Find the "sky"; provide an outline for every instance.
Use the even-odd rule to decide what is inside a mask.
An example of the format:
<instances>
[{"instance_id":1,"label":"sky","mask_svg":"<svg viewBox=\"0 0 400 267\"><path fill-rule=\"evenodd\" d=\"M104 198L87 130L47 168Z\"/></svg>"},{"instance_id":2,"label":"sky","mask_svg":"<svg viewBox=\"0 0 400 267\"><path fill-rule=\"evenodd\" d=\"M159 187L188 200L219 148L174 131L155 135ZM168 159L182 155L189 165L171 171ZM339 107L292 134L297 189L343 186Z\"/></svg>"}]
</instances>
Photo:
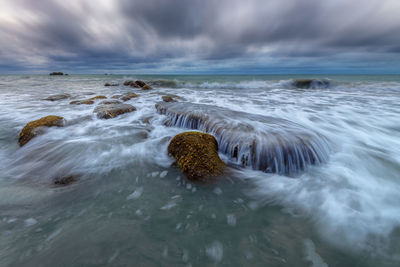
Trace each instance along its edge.
<instances>
[{"instance_id":1,"label":"sky","mask_svg":"<svg viewBox=\"0 0 400 267\"><path fill-rule=\"evenodd\" d=\"M210 74L258 74L313 73L355 73L400 74L400 0L394 0L108 0L0 0L0 73L46 73L52 71L61 71L72 73Z\"/></svg>"}]
</instances>

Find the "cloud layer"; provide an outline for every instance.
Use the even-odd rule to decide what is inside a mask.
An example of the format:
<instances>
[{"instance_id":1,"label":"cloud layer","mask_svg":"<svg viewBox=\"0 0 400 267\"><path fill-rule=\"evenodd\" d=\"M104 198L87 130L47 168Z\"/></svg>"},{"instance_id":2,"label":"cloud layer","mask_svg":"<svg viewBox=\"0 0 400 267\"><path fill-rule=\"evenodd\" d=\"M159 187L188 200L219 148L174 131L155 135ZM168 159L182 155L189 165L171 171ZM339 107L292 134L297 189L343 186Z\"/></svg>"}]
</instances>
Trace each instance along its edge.
<instances>
[{"instance_id":1,"label":"cloud layer","mask_svg":"<svg viewBox=\"0 0 400 267\"><path fill-rule=\"evenodd\" d=\"M394 0L322 0L251 0L247 1L237 0L145 0L71 0L67 1L55 0L2 0L0 15L0 72L40 72L59 69L77 73L90 72L190 73L215 72L247 72L251 73L300 72L400 72L400 19L398 15L400 1Z\"/></svg>"}]
</instances>

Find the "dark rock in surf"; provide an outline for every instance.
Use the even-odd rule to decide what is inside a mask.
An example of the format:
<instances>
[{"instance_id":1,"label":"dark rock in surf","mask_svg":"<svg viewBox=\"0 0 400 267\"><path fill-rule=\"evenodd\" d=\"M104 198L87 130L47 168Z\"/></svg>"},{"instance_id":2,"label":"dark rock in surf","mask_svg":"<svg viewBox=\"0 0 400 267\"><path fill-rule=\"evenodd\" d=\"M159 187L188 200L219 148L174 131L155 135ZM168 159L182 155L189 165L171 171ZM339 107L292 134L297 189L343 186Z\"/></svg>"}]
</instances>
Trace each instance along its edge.
<instances>
[{"instance_id":1,"label":"dark rock in surf","mask_svg":"<svg viewBox=\"0 0 400 267\"><path fill-rule=\"evenodd\" d=\"M63 117L50 115L28 123L20 132L18 142L21 147L27 143L33 138L38 135L42 133L43 131L42 132L43 127L51 127L55 126L60 127L64 125L64 119Z\"/></svg>"},{"instance_id":2,"label":"dark rock in surf","mask_svg":"<svg viewBox=\"0 0 400 267\"><path fill-rule=\"evenodd\" d=\"M54 95L48 96L49 97L43 99L43 100L52 101L56 101L66 99L71 97L71 95L69 94L56 94L58 95Z\"/></svg>"},{"instance_id":3,"label":"dark rock in surf","mask_svg":"<svg viewBox=\"0 0 400 267\"><path fill-rule=\"evenodd\" d=\"M230 164L268 172L284 174L292 174L304 169L309 165L320 164L327 161L329 149L325 138L295 123L282 119L234 111L213 106L183 102L168 103L159 101L156 105L158 113L167 115L165 125L198 130L212 134L218 140L219 152L226 155Z\"/></svg>"},{"instance_id":4,"label":"dark rock in surf","mask_svg":"<svg viewBox=\"0 0 400 267\"><path fill-rule=\"evenodd\" d=\"M153 88L151 87L150 86L146 84L147 85L145 85L142 87L140 88L143 90L149 90Z\"/></svg>"},{"instance_id":5,"label":"dark rock in surf","mask_svg":"<svg viewBox=\"0 0 400 267\"><path fill-rule=\"evenodd\" d=\"M328 88L330 84L328 80L320 79L296 79L298 80L294 80L294 86L297 88L305 89L316 88Z\"/></svg>"},{"instance_id":6,"label":"dark rock in surf","mask_svg":"<svg viewBox=\"0 0 400 267\"><path fill-rule=\"evenodd\" d=\"M127 101L132 99L133 98L137 98L138 96L137 94L130 92L127 93L119 99L123 100L121 101Z\"/></svg>"},{"instance_id":7,"label":"dark rock in surf","mask_svg":"<svg viewBox=\"0 0 400 267\"><path fill-rule=\"evenodd\" d=\"M170 142L168 148L168 153L175 158L177 163L180 168L186 175L188 179L199 181L207 181L216 176L221 175L225 166L224 162L218 157L218 144L215 138L209 134L198 132L185 132L175 136Z\"/></svg>"},{"instance_id":8,"label":"dark rock in surf","mask_svg":"<svg viewBox=\"0 0 400 267\"><path fill-rule=\"evenodd\" d=\"M54 179L54 184L56 185L63 186L68 185L77 181L78 179L77 177L73 175L69 175L69 176L58 177Z\"/></svg>"},{"instance_id":9,"label":"dark rock in surf","mask_svg":"<svg viewBox=\"0 0 400 267\"><path fill-rule=\"evenodd\" d=\"M172 96L168 95L164 96L162 96L162 100L165 102L176 102L176 100L174 100Z\"/></svg>"},{"instance_id":10,"label":"dark rock in surf","mask_svg":"<svg viewBox=\"0 0 400 267\"><path fill-rule=\"evenodd\" d=\"M89 105L94 104L94 101L92 100L76 100L72 101L68 104L77 105Z\"/></svg>"},{"instance_id":11,"label":"dark rock in surf","mask_svg":"<svg viewBox=\"0 0 400 267\"><path fill-rule=\"evenodd\" d=\"M97 117L103 119L109 119L114 118L122 114L132 112L136 110L137 109L133 106L128 104L122 104L119 103L115 104L106 104L97 106L94 110L94 113L96 113Z\"/></svg>"},{"instance_id":12,"label":"dark rock in surf","mask_svg":"<svg viewBox=\"0 0 400 267\"><path fill-rule=\"evenodd\" d=\"M140 88L140 86L135 82L134 82L129 85L133 88Z\"/></svg>"},{"instance_id":13,"label":"dark rock in surf","mask_svg":"<svg viewBox=\"0 0 400 267\"><path fill-rule=\"evenodd\" d=\"M132 80L127 80L122 84L125 86L129 86L133 83L135 82Z\"/></svg>"},{"instance_id":14,"label":"dark rock in surf","mask_svg":"<svg viewBox=\"0 0 400 267\"><path fill-rule=\"evenodd\" d=\"M65 74L62 72L52 72L48 75L53 76L61 76Z\"/></svg>"},{"instance_id":15,"label":"dark rock in surf","mask_svg":"<svg viewBox=\"0 0 400 267\"><path fill-rule=\"evenodd\" d=\"M136 80L135 83L136 84L140 87L142 87L146 85L146 83L140 80Z\"/></svg>"},{"instance_id":16,"label":"dark rock in surf","mask_svg":"<svg viewBox=\"0 0 400 267\"><path fill-rule=\"evenodd\" d=\"M124 95L114 95L110 97L113 99L119 99Z\"/></svg>"},{"instance_id":17,"label":"dark rock in surf","mask_svg":"<svg viewBox=\"0 0 400 267\"><path fill-rule=\"evenodd\" d=\"M112 100L106 100L99 103L99 105L105 105L116 104L120 104L123 103L118 100L114 100L114 99Z\"/></svg>"},{"instance_id":18,"label":"dark rock in surf","mask_svg":"<svg viewBox=\"0 0 400 267\"><path fill-rule=\"evenodd\" d=\"M105 85L107 87L112 86L119 86L119 84L117 83L105 83L104 87Z\"/></svg>"},{"instance_id":19,"label":"dark rock in surf","mask_svg":"<svg viewBox=\"0 0 400 267\"><path fill-rule=\"evenodd\" d=\"M93 100L91 101L96 100L103 99L107 99L107 97L103 95L100 95L93 97L87 100Z\"/></svg>"}]
</instances>

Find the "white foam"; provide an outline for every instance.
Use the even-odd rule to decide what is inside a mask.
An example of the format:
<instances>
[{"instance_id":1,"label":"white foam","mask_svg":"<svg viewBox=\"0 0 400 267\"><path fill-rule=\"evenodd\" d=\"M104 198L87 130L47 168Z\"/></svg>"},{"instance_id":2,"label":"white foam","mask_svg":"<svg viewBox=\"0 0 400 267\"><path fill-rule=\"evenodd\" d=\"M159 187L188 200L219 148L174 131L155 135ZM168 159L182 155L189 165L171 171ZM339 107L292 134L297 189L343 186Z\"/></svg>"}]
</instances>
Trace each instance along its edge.
<instances>
[{"instance_id":1,"label":"white foam","mask_svg":"<svg viewBox=\"0 0 400 267\"><path fill-rule=\"evenodd\" d=\"M134 192L127 196L127 200L132 200L140 198L144 190L143 187L138 187L140 188L137 188Z\"/></svg>"},{"instance_id":2,"label":"white foam","mask_svg":"<svg viewBox=\"0 0 400 267\"><path fill-rule=\"evenodd\" d=\"M213 243L206 247L206 255L214 261L216 262L220 262L223 258L223 247L222 243L218 241L214 241Z\"/></svg>"}]
</instances>

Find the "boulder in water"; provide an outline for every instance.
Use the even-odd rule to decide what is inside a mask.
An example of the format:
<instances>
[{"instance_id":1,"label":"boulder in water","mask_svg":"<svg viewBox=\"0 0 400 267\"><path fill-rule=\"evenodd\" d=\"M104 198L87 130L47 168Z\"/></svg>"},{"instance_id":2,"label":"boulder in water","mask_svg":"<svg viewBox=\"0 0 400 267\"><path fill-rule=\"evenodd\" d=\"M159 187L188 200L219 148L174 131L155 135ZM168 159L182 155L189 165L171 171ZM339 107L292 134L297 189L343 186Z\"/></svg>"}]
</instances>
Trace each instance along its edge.
<instances>
[{"instance_id":1,"label":"boulder in water","mask_svg":"<svg viewBox=\"0 0 400 267\"><path fill-rule=\"evenodd\" d=\"M134 82L129 85L133 88L140 88L140 86L135 82Z\"/></svg>"},{"instance_id":2,"label":"boulder in water","mask_svg":"<svg viewBox=\"0 0 400 267\"><path fill-rule=\"evenodd\" d=\"M94 104L94 101L92 100L73 100L75 101L71 101L70 104L77 105L85 104L86 105Z\"/></svg>"},{"instance_id":3,"label":"boulder in water","mask_svg":"<svg viewBox=\"0 0 400 267\"><path fill-rule=\"evenodd\" d=\"M152 89L149 85L146 84L140 88L143 90L148 90Z\"/></svg>"},{"instance_id":4,"label":"boulder in water","mask_svg":"<svg viewBox=\"0 0 400 267\"><path fill-rule=\"evenodd\" d=\"M133 98L137 98L138 96L138 95L132 92L129 92L127 93L119 99L123 100L121 101L127 101Z\"/></svg>"},{"instance_id":5,"label":"boulder in water","mask_svg":"<svg viewBox=\"0 0 400 267\"><path fill-rule=\"evenodd\" d=\"M218 145L216 140L212 135L199 132L185 132L175 136L168 145L168 153L175 158L178 165L182 171L186 174L188 179L193 180L206 181L215 176L221 175L225 166L224 162L218 157Z\"/></svg>"},{"instance_id":6,"label":"boulder in water","mask_svg":"<svg viewBox=\"0 0 400 267\"><path fill-rule=\"evenodd\" d=\"M119 84L117 83L105 83L104 87L105 85L107 87L112 86L119 86Z\"/></svg>"},{"instance_id":7,"label":"boulder in water","mask_svg":"<svg viewBox=\"0 0 400 267\"><path fill-rule=\"evenodd\" d=\"M107 97L103 95L99 95L94 97L93 97L88 100L91 100L106 99L107 99Z\"/></svg>"},{"instance_id":8,"label":"boulder in water","mask_svg":"<svg viewBox=\"0 0 400 267\"><path fill-rule=\"evenodd\" d=\"M94 113L96 113L98 118L105 119L115 118L116 117L122 114L132 112L136 110L137 109L133 106L128 104L124 104L119 103L115 104L106 104L97 106L94 110Z\"/></svg>"},{"instance_id":9,"label":"boulder in water","mask_svg":"<svg viewBox=\"0 0 400 267\"><path fill-rule=\"evenodd\" d=\"M68 175L70 176L56 177L58 178L54 179L54 184L56 185L63 186L68 185L72 183L77 181L78 180L76 176L72 175Z\"/></svg>"},{"instance_id":10,"label":"boulder in water","mask_svg":"<svg viewBox=\"0 0 400 267\"><path fill-rule=\"evenodd\" d=\"M22 130L19 135L19 139L18 141L20 146L24 145L37 135L41 133L40 128L43 127L50 127L55 126L59 127L63 126L64 122L64 118L63 117L50 115L28 123Z\"/></svg>"},{"instance_id":11,"label":"boulder in water","mask_svg":"<svg viewBox=\"0 0 400 267\"><path fill-rule=\"evenodd\" d=\"M129 86L135 82L132 80L127 80L122 84L125 86Z\"/></svg>"},{"instance_id":12,"label":"boulder in water","mask_svg":"<svg viewBox=\"0 0 400 267\"><path fill-rule=\"evenodd\" d=\"M140 87L142 87L146 85L146 83L140 80L136 80L135 83L136 84Z\"/></svg>"},{"instance_id":13,"label":"boulder in water","mask_svg":"<svg viewBox=\"0 0 400 267\"><path fill-rule=\"evenodd\" d=\"M103 105L116 104L120 104L122 103L118 100L112 99L110 100L106 100L99 103L99 105Z\"/></svg>"},{"instance_id":14,"label":"boulder in water","mask_svg":"<svg viewBox=\"0 0 400 267\"><path fill-rule=\"evenodd\" d=\"M66 99L72 96L69 94L56 94L58 95L54 95L48 96L49 97L42 99L45 100L50 101L54 101Z\"/></svg>"},{"instance_id":15,"label":"boulder in water","mask_svg":"<svg viewBox=\"0 0 400 267\"><path fill-rule=\"evenodd\" d=\"M52 72L48 75L53 76L60 76L65 74L62 72Z\"/></svg>"},{"instance_id":16,"label":"boulder in water","mask_svg":"<svg viewBox=\"0 0 400 267\"><path fill-rule=\"evenodd\" d=\"M113 99L119 99L124 95L114 95L110 97Z\"/></svg>"},{"instance_id":17,"label":"boulder in water","mask_svg":"<svg viewBox=\"0 0 400 267\"><path fill-rule=\"evenodd\" d=\"M162 96L162 100L165 102L176 102L176 100L174 100L172 96L168 95L164 95L166 96Z\"/></svg>"},{"instance_id":18,"label":"boulder in water","mask_svg":"<svg viewBox=\"0 0 400 267\"><path fill-rule=\"evenodd\" d=\"M294 86L297 88L305 89L316 88L328 88L330 84L328 80L320 79L298 79L294 81Z\"/></svg>"}]
</instances>

